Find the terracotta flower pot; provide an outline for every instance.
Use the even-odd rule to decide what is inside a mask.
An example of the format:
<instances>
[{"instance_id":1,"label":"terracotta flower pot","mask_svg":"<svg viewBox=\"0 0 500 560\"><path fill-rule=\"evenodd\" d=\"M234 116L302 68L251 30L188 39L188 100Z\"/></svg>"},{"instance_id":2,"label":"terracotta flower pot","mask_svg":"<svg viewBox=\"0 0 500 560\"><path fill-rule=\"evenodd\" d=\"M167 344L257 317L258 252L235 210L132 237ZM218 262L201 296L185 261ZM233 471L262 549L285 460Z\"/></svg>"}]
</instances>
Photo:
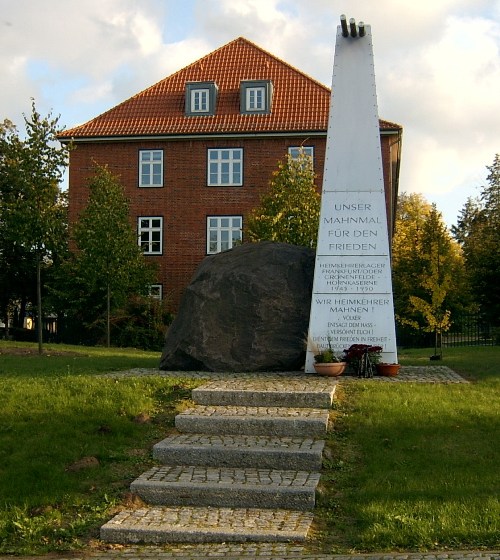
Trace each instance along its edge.
<instances>
[{"instance_id":1,"label":"terracotta flower pot","mask_svg":"<svg viewBox=\"0 0 500 560\"><path fill-rule=\"evenodd\" d=\"M314 366L315 369L318 374L328 376L338 376L342 374L345 370L347 366L347 362L336 362L334 363L315 363Z\"/></svg>"},{"instance_id":2,"label":"terracotta flower pot","mask_svg":"<svg viewBox=\"0 0 500 560\"><path fill-rule=\"evenodd\" d=\"M377 365L376 363L376 368L378 375L385 376L390 376L390 377L398 375L399 370L401 366L398 364L378 363Z\"/></svg>"}]
</instances>

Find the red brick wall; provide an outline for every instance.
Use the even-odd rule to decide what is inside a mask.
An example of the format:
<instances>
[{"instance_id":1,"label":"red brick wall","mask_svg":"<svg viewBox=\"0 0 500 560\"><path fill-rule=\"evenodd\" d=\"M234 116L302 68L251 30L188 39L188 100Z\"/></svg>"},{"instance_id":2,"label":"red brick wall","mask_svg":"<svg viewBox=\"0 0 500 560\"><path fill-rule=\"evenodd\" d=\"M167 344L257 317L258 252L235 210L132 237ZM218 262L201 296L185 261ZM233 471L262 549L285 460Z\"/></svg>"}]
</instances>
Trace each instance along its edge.
<instances>
[{"instance_id":1,"label":"red brick wall","mask_svg":"<svg viewBox=\"0 0 500 560\"><path fill-rule=\"evenodd\" d=\"M314 146L316 184L321 187L326 137L310 138L305 136L295 138L183 140L165 141L80 143L71 155L69 179L70 221L74 222L86 203L87 195L86 183L95 163L108 165L110 172L119 176L131 205L131 221L136 228L137 216L163 216L163 256L147 256L159 264L159 281L163 286L164 297L171 301L172 310L177 309L183 291L200 261L206 256L206 216L211 215L245 215L259 203L260 195L266 191L272 174L277 168L277 162L285 156L288 146ZM243 187L207 187L207 148L243 148ZM139 149L164 149L164 187L138 187ZM388 142L383 138L382 149L386 190L390 180L390 155Z\"/></svg>"}]
</instances>

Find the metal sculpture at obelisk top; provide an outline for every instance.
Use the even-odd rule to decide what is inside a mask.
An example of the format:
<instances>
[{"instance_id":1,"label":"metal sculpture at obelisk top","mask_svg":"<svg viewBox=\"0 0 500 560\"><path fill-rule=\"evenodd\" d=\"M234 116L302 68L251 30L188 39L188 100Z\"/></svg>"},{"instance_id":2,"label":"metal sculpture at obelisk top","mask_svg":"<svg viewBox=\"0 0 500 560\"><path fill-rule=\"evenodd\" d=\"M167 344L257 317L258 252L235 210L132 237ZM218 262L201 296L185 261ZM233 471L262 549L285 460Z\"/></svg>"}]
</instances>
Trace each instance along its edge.
<instances>
[{"instance_id":1,"label":"metal sculpture at obelisk top","mask_svg":"<svg viewBox=\"0 0 500 560\"><path fill-rule=\"evenodd\" d=\"M326 348L330 343L337 354L352 344L383 346L381 361L393 363L397 362L389 241L374 70L371 27L360 22L358 27L352 18L348 23L343 15L337 30L321 207L305 371L313 372L314 354L317 348Z\"/></svg>"}]
</instances>

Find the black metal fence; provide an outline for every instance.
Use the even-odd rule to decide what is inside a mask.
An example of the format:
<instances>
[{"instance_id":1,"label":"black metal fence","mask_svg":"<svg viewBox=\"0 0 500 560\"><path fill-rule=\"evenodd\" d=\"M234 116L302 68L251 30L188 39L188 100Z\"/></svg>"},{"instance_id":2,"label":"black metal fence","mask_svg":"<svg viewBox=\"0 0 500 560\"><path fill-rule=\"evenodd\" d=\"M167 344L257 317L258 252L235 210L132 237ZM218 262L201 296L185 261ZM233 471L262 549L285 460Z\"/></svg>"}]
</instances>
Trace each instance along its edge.
<instances>
[{"instance_id":1,"label":"black metal fence","mask_svg":"<svg viewBox=\"0 0 500 560\"><path fill-rule=\"evenodd\" d=\"M500 344L500 329L493 327L490 323L480 316L474 315L463 315L453 320L452 325L448 332L442 334L443 346L491 346Z\"/></svg>"},{"instance_id":2,"label":"black metal fence","mask_svg":"<svg viewBox=\"0 0 500 560\"><path fill-rule=\"evenodd\" d=\"M500 328L493 326L483 318L477 315L464 314L452 318L452 327L446 332L442 333L442 347L475 346L492 346L500 344ZM398 327L397 332L398 346L410 348L418 348L433 347L435 342L435 334L431 333L411 331L405 328Z\"/></svg>"}]
</instances>

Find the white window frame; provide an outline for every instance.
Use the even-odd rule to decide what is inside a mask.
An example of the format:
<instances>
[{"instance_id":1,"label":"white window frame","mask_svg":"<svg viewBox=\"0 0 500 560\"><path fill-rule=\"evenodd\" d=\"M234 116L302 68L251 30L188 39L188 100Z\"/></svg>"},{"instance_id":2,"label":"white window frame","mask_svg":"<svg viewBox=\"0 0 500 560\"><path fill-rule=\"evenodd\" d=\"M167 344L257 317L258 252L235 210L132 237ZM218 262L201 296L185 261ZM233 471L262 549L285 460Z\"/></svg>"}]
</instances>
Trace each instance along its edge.
<instances>
[{"instance_id":1,"label":"white window frame","mask_svg":"<svg viewBox=\"0 0 500 560\"><path fill-rule=\"evenodd\" d=\"M311 164L312 169L314 169L314 146L290 146L288 149L288 153L290 157L294 160L298 159L299 153L302 150L304 154L310 158Z\"/></svg>"},{"instance_id":2,"label":"white window frame","mask_svg":"<svg viewBox=\"0 0 500 560\"><path fill-rule=\"evenodd\" d=\"M138 216L138 244L143 250L144 255L162 255L163 251L163 217L159 216ZM143 234L148 234L148 238L143 239Z\"/></svg>"},{"instance_id":3,"label":"white window frame","mask_svg":"<svg viewBox=\"0 0 500 560\"><path fill-rule=\"evenodd\" d=\"M139 187L153 188L158 187L163 187L163 171L164 167L163 156L163 150L159 149L150 150L144 149L139 151ZM155 177L159 177L159 182L155 182ZM150 177L148 181L145 181L146 177Z\"/></svg>"},{"instance_id":4,"label":"white window frame","mask_svg":"<svg viewBox=\"0 0 500 560\"><path fill-rule=\"evenodd\" d=\"M241 243L242 239L243 216L239 215L233 215L231 216L207 216L207 254L216 254L223 251L228 250Z\"/></svg>"},{"instance_id":5,"label":"white window frame","mask_svg":"<svg viewBox=\"0 0 500 560\"><path fill-rule=\"evenodd\" d=\"M271 113L271 109L273 93L273 83L269 80L242 80L240 83L240 113L250 115L265 115Z\"/></svg>"},{"instance_id":6,"label":"white window frame","mask_svg":"<svg viewBox=\"0 0 500 560\"><path fill-rule=\"evenodd\" d=\"M202 114L210 112L210 90L207 88L202 88L198 89L192 89L190 93L191 93L191 107L190 109L192 113L202 113Z\"/></svg>"},{"instance_id":7,"label":"white window frame","mask_svg":"<svg viewBox=\"0 0 500 560\"><path fill-rule=\"evenodd\" d=\"M245 91L246 91L246 112L262 112L266 111L266 90L265 86L258 86L254 87L247 87Z\"/></svg>"},{"instance_id":8,"label":"white window frame","mask_svg":"<svg viewBox=\"0 0 500 560\"><path fill-rule=\"evenodd\" d=\"M218 87L216 83L212 81L205 81L201 82L186 82L185 91L185 116L210 116L215 114L218 92Z\"/></svg>"},{"instance_id":9,"label":"white window frame","mask_svg":"<svg viewBox=\"0 0 500 560\"><path fill-rule=\"evenodd\" d=\"M149 287L149 297L160 301L163 299L163 285L161 284L151 284Z\"/></svg>"},{"instance_id":10,"label":"white window frame","mask_svg":"<svg viewBox=\"0 0 500 560\"><path fill-rule=\"evenodd\" d=\"M207 182L208 186L242 186L243 182L243 148L210 148L207 152Z\"/></svg>"}]
</instances>

